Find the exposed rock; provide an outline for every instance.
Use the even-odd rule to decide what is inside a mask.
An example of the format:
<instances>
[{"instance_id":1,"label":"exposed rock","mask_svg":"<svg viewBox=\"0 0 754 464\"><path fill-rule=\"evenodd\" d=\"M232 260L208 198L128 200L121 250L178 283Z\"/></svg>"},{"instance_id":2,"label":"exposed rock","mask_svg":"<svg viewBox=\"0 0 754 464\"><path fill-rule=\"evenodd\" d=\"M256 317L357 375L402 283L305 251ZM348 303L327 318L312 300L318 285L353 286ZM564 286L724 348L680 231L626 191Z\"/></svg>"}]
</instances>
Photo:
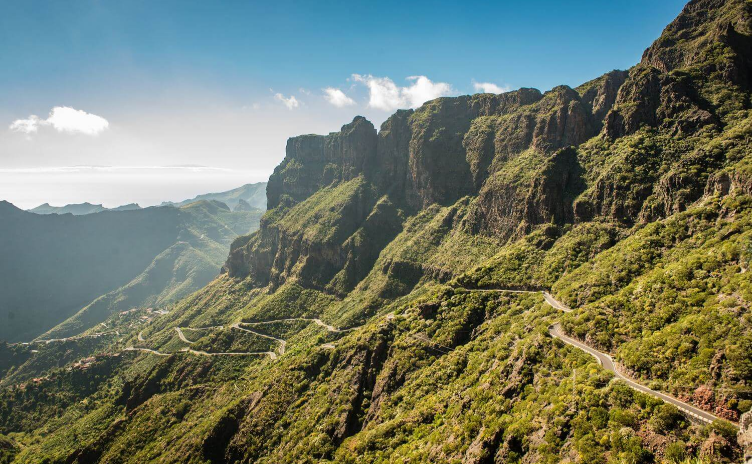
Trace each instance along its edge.
<instances>
[{"instance_id":1,"label":"exposed rock","mask_svg":"<svg viewBox=\"0 0 754 464\"><path fill-rule=\"evenodd\" d=\"M461 462L464 464L483 464L492 462L503 431L500 429L492 431L482 427L477 436L468 448Z\"/></svg>"},{"instance_id":2,"label":"exposed rock","mask_svg":"<svg viewBox=\"0 0 754 464\"><path fill-rule=\"evenodd\" d=\"M330 134L326 136L314 135L307 135L289 138L286 148L286 156L283 162L277 166L267 184L268 209L273 209L279 205L284 194L297 202L302 201L321 188L334 182L350 180L364 173L376 160L377 135L373 125L363 117L357 116L351 123L343 126L340 132Z\"/></svg>"},{"instance_id":3,"label":"exposed rock","mask_svg":"<svg viewBox=\"0 0 754 464\"><path fill-rule=\"evenodd\" d=\"M654 67L665 73L683 67L689 67L704 63L704 72L713 79L718 76L746 87L751 87L751 17L746 10L752 10L749 3L739 0L693 0L686 5L681 13L666 27L661 36L644 53L641 62ZM722 55L720 48L731 50L733 59L709 60L710 53Z\"/></svg>"},{"instance_id":4,"label":"exposed rock","mask_svg":"<svg viewBox=\"0 0 754 464\"><path fill-rule=\"evenodd\" d=\"M714 391L707 386L703 384L694 391L692 399L694 404L702 409L707 410L713 410L715 405L714 396Z\"/></svg>"},{"instance_id":5,"label":"exposed rock","mask_svg":"<svg viewBox=\"0 0 754 464\"><path fill-rule=\"evenodd\" d=\"M752 462L752 412L748 411L742 415L739 424L739 430L737 436L737 444L743 449L744 455L744 462L748 464Z\"/></svg>"},{"instance_id":6,"label":"exposed rock","mask_svg":"<svg viewBox=\"0 0 754 464\"><path fill-rule=\"evenodd\" d=\"M614 106L607 114L604 131L610 138L617 138L632 134L644 126L651 127L663 127L675 135L690 134L709 124L715 124L718 120L705 108L709 105L698 96L696 90L692 88L681 78L665 74L654 68L638 65L631 70L629 77L620 89Z\"/></svg>"},{"instance_id":7,"label":"exposed rock","mask_svg":"<svg viewBox=\"0 0 754 464\"><path fill-rule=\"evenodd\" d=\"M663 456L665 450L670 442L670 438L666 435L660 434L643 428L638 434L641 439L644 446L657 456Z\"/></svg>"},{"instance_id":8,"label":"exposed rock","mask_svg":"<svg viewBox=\"0 0 754 464\"><path fill-rule=\"evenodd\" d=\"M704 194L708 196L715 195L723 196L738 192L752 192L752 181L750 173L743 173L736 171L721 171L710 176L705 187Z\"/></svg>"},{"instance_id":9,"label":"exposed rock","mask_svg":"<svg viewBox=\"0 0 754 464\"><path fill-rule=\"evenodd\" d=\"M732 453L732 450L727 440L723 437L713 430L705 441L701 444L699 451L699 456L702 458L713 459L723 457L730 457Z\"/></svg>"},{"instance_id":10,"label":"exposed rock","mask_svg":"<svg viewBox=\"0 0 754 464\"><path fill-rule=\"evenodd\" d=\"M626 80L628 76L628 71L618 70L613 70L597 79L582 85L576 89L581 95L581 99L584 104L591 108L591 112L594 124L600 127L603 123L606 115L615 102L620 88Z\"/></svg>"}]
</instances>

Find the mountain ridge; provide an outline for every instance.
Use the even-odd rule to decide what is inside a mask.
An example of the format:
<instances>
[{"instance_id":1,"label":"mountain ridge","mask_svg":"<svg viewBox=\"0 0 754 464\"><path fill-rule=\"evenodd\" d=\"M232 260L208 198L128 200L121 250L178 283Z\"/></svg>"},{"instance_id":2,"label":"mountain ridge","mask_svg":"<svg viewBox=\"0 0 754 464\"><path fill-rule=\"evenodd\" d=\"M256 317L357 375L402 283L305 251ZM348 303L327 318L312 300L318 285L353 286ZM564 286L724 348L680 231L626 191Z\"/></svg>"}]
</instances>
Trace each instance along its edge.
<instances>
[{"instance_id":1,"label":"mountain ridge","mask_svg":"<svg viewBox=\"0 0 754 464\"><path fill-rule=\"evenodd\" d=\"M267 182L256 182L258 183L246 184L237 188L222 192L202 194L196 196L196 197L178 202L163 202L160 206L184 206L190 203L202 200L216 200L224 203L232 210L234 211L240 199L249 204L250 207L264 211L268 208L266 204L267 200L265 195Z\"/></svg>"},{"instance_id":2,"label":"mountain ridge","mask_svg":"<svg viewBox=\"0 0 754 464\"><path fill-rule=\"evenodd\" d=\"M106 210L96 214L76 215L66 214L42 215L24 211L7 202L0 203L0 215L3 219L0 231L3 261L0 272L3 277L1 315L6 322L0 332L0 338L17 342L20 337L56 337L72 335L99 323L112 311L131 309L123 305L141 306L152 303L166 304L206 284L217 274L230 243L236 236L255 229L261 214L258 210L247 212L232 213L224 203L216 204L203 200L179 208L167 207L153 207L135 210ZM181 253L171 254L170 277L163 277L166 287L180 290L155 299L147 292L138 297L132 290L128 299L123 292L136 284L145 272L157 265L168 266L165 252L185 243ZM109 295L110 303L103 308L101 295ZM177 272L187 277L184 283L177 282ZM86 323L82 323L78 318L87 313ZM192 269L201 275L190 277ZM37 287L43 282L42 291Z\"/></svg>"},{"instance_id":3,"label":"mountain ridge","mask_svg":"<svg viewBox=\"0 0 754 464\"><path fill-rule=\"evenodd\" d=\"M580 86L445 98L393 114L378 130L361 116L331 135L292 137L267 186L268 207L257 232L234 239L222 273L205 287L157 313L145 311L111 315L104 323L123 340L93 337L43 345L34 354L25 346L0 347L0 433L11 436L14 462L238 462L427 462L498 463L739 462L751 453L751 287L751 89L751 76L739 35L751 41L751 4L740 0L692 0L630 71L612 71ZM741 434L726 420L698 424L673 407L616 380L587 354L552 337L548 329L559 322L566 336L609 355L638 383L741 425ZM536 294L474 291L488 288L546 289L574 310L563 314ZM264 335L238 329L243 323Z\"/></svg>"}]
</instances>

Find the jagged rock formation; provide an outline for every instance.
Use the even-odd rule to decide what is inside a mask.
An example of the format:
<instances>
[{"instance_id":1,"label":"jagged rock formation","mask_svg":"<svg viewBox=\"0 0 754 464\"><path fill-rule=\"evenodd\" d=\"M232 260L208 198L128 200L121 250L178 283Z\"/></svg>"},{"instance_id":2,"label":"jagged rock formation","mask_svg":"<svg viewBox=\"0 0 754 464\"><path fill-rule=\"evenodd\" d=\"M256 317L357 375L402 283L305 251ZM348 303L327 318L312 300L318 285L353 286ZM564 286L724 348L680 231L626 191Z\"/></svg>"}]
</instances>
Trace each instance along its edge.
<instances>
[{"instance_id":1,"label":"jagged rock formation","mask_svg":"<svg viewBox=\"0 0 754 464\"><path fill-rule=\"evenodd\" d=\"M605 108L614 100L625 73L614 71L575 90L562 85L544 94L534 89L524 89L499 95L486 94L434 100L415 111L400 111L386 121L378 133L364 117L357 117L338 132L324 136L306 135L288 140L285 160L277 167L268 184L268 207L283 212L313 197L315 193L352 182L357 188L340 188L351 196L333 226L338 232L332 243L312 243L290 235L299 233L301 229L290 231L268 220L264 221L257 236L234 243L226 268L232 277L251 275L257 284L278 283L293 271L306 285L338 287L331 279L344 270L350 283L343 290L348 290L367 273L350 274L346 268L349 254L354 255L352 245L355 241L354 234L368 226L367 218L385 224L377 236L384 237L358 252L365 262L363 269L370 268L380 249L400 231L400 211L413 212L435 203L449 206L465 196L478 194L480 199L473 228L502 236L511 236L533 225L554 220L562 224L573 220L571 202L585 186L574 150L557 150L581 144L599 132ZM524 179L516 179L516 159L536 157L543 165L539 172Z\"/></svg>"},{"instance_id":2,"label":"jagged rock formation","mask_svg":"<svg viewBox=\"0 0 754 464\"><path fill-rule=\"evenodd\" d=\"M710 18L707 13L722 4L692 2L645 53L641 63L628 72L612 71L575 89L562 85L542 94L535 89L523 89L498 95L486 94L436 99L413 111L399 111L384 122L379 132L364 117L357 117L338 132L326 136L306 135L289 139L285 159L276 169L268 184L268 207L279 211L265 220L257 237L236 241L225 268L232 277L251 275L257 284L280 283L292 276L306 286L340 288L334 277L351 282L340 290L349 291L366 273L350 274L346 267L356 239L369 217L385 224L384 239L360 248L366 270L384 245L401 230L401 214L412 214L433 204L452 205L464 196L478 196L465 224L473 231L504 239L521 236L542 223L564 224L606 218L627 223L657 219L682 210L705 194L707 176L726 161L701 147L688 154L688 147L672 147L677 159L663 157L660 152L669 150L662 138L687 136L705 131L720 132L729 117L747 107L749 99L739 85L748 81L746 39L750 26L740 4L732 4L721 17ZM324 191L350 195L329 225L337 234L304 237L299 229L284 228L272 217L282 217L303 202L315 203L315 193L320 192L319 201L326 201ZM617 156L614 166L593 165L608 144L620 152L620 141L639 133L660 135L645 147ZM744 98L712 92L715 83L732 84ZM693 175L683 171L683 163L706 163L706 169ZM380 201L383 210L373 210ZM675 45L682 37L684 46Z\"/></svg>"},{"instance_id":3,"label":"jagged rock formation","mask_svg":"<svg viewBox=\"0 0 754 464\"><path fill-rule=\"evenodd\" d=\"M697 425L676 409L637 392L599 367L590 357L548 335L556 321L570 336L608 353L630 377L725 419L750 425L751 391L751 126L750 58L751 16L749 1L693 0L630 71L612 71L573 89L562 85L545 93L532 89L433 100L414 110L398 111L377 129L360 116L335 133L290 138L286 156L267 184L267 210L258 232L234 240L222 275L150 322L140 325L127 314L106 320L121 331L123 342L95 341L102 356L85 371L73 365L53 372L43 367L63 365L84 350L70 341L31 352L22 346L0 348L0 386L24 383L23 388L0 389L0 432L20 441L9 445L18 462L92 462L377 462L681 462L697 458L726 463L739 462L746 453L746 433L737 440L734 422ZM574 310L565 314L545 304L540 293L513 293L517 289L546 289ZM273 361L265 356L206 356L240 350L264 353L285 339L287 350ZM220 204L197 202L194 212L221 211ZM240 320L265 336L238 329ZM67 388L73 384L86 386L86 393ZM188 346L206 355L187 354Z\"/></svg>"}]
</instances>

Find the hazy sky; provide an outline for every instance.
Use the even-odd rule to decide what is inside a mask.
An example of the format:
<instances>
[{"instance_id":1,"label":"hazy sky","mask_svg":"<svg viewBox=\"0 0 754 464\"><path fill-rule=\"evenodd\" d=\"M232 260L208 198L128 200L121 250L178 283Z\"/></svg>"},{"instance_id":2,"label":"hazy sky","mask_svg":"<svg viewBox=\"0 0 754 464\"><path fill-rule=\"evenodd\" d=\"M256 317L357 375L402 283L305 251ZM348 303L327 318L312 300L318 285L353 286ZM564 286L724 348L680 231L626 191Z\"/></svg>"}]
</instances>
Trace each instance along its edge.
<instances>
[{"instance_id":1,"label":"hazy sky","mask_svg":"<svg viewBox=\"0 0 754 464\"><path fill-rule=\"evenodd\" d=\"M560 84L575 86L612 69L625 69L638 62L643 51L686 3L678 0L616 2L594 1L462 2L350 2L89 0L3 2L0 31L0 197L26 209L44 202L55 204L88 201L112 206L132 202L148 205L266 179L283 157L287 137L304 133L329 133L361 113L378 126L397 108L414 107L436 96L536 87L543 91Z\"/></svg>"}]
</instances>

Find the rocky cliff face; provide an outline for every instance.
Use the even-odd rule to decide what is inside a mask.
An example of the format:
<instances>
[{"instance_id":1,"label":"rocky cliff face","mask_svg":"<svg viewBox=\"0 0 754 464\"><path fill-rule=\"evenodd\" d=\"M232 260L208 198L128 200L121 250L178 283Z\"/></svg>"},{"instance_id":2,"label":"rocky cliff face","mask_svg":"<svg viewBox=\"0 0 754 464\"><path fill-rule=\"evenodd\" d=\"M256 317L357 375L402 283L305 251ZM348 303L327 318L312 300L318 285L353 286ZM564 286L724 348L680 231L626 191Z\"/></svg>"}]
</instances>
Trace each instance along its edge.
<instances>
[{"instance_id":1,"label":"rocky cliff face","mask_svg":"<svg viewBox=\"0 0 754 464\"><path fill-rule=\"evenodd\" d=\"M338 132L324 136L308 135L291 138L288 142L285 159L270 178L268 185L268 207L273 211L263 221L258 235L235 242L226 265L229 275L237 277L249 275L260 285L277 284L294 275L303 283L320 288L351 288L366 272L351 273L357 255L363 269L369 269L384 245L401 230L401 215L415 212L432 204L451 205L466 195L481 196L473 227L479 231L509 236L520 230L519 223L534 224L555 220L562 223L572 220L571 202L583 185L575 151L566 151L556 156L557 150L580 144L599 132L606 107L614 100L625 73L612 72L577 91L563 85L543 94L534 89L524 89L499 95L486 94L434 100L415 111L399 111L384 122L379 132L364 117L357 117ZM339 195L350 195L343 210L329 225L339 233L337 241L330 243L302 236L301 231L280 227L276 218L293 213L296 205L307 204L298 210L331 207ZM500 181L500 171L526 151L537 154L543 163L538 173L519 185L512 186ZM378 227L381 239L362 243L356 236ZM341 188L337 193L338 185L357 183L358 189Z\"/></svg>"},{"instance_id":2,"label":"rocky cliff face","mask_svg":"<svg viewBox=\"0 0 754 464\"><path fill-rule=\"evenodd\" d=\"M633 133L643 126L660 127L673 133L689 135L710 124L719 125L731 110L747 107L746 101L726 102L731 96L721 95L714 86L733 86L745 92L751 88L751 7L745 2L733 2L722 0L691 1L654 43L644 52L641 62L632 70L628 80L619 93L616 104L609 115L604 129L610 137L619 137Z\"/></svg>"},{"instance_id":3,"label":"rocky cliff face","mask_svg":"<svg viewBox=\"0 0 754 464\"><path fill-rule=\"evenodd\" d=\"M750 464L752 461L752 415L750 411L744 414L743 414L739 422L739 430L737 436L737 441L738 443L744 451L744 464Z\"/></svg>"},{"instance_id":4,"label":"rocky cliff face","mask_svg":"<svg viewBox=\"0 0 754 464\"><path fill-rule=\"evenodd\" d=\"M751 81L738 35L750 41L750 4L744 0L694 0L632 70L610 72L575 88L560 86L544 93L532 89L439 99L393 115L378 130L360 116L334 134L291 138L286 157L269 181L269 209L258 232L234 241L224 275L147 323L136 322L141 313L117 315L105 322L120 333L116 340L96 339L114 365L84 368L62 364L80 355L75 341L27 347L0 347L0 385L27 382L20 388L0 388L0 433L19 441L17 462L173 462L462 462L739 462L750 452L751 358L751 92L739 83ZM724 420L702 425L615 380L582 352L547 335L555 321L569 334L609 354L638 381L742 425L739 437ZM482 289L547 289L575 311L564 313L545 305L540 294L476 291ZM261 350L276 350L276 356L258 356ZM86 395L68 386L90 386ZM191 343L176 335L182 326Z\"/></svg>"},{"instance_id":5,"label":"rocky cliff face","mask_svg":"<svg viewBox=\"0 0 754 464\"><path fill-rule=\"evenodd\" d=\"M551 223L560 225L602 218L627 223L658 218L681 210L704 194L708 174L727 162L718 153L685 147L680 139L698 133L722 133L734 113L746 110L751 95L740 85L750 82L750 20L744 2L692 1L630 71L612 71L575 89L562 85L544 93L526 88L498 95L482 94L433 100L416 110L399 111L384 122L379 132L364 117L357 117L335 134L295 136L288 141L285 159L271 177L267 189L270 212L257 236L235 243L226 267L231 276L251 275L258 284L279 283L292 276L305 285L348 291L365 273L351 274L353 255L367 256L365 269L389 240L360 243L358 236L378 221L391 239L400 231L402 219L434 204L451 205L466 196L478 198L464 224L474 232L504 240L527 233L540 224ZM305 210L318 210L317 217L332 216L327 225L333 233L310 234L281 225L287 215L302 215ZM711 168L691 174L686 167L690 163L708 163ZM342 215L330 214L339 207ZM340 187L350 183L359 188Z\"/></svg>"}]
</instances>

